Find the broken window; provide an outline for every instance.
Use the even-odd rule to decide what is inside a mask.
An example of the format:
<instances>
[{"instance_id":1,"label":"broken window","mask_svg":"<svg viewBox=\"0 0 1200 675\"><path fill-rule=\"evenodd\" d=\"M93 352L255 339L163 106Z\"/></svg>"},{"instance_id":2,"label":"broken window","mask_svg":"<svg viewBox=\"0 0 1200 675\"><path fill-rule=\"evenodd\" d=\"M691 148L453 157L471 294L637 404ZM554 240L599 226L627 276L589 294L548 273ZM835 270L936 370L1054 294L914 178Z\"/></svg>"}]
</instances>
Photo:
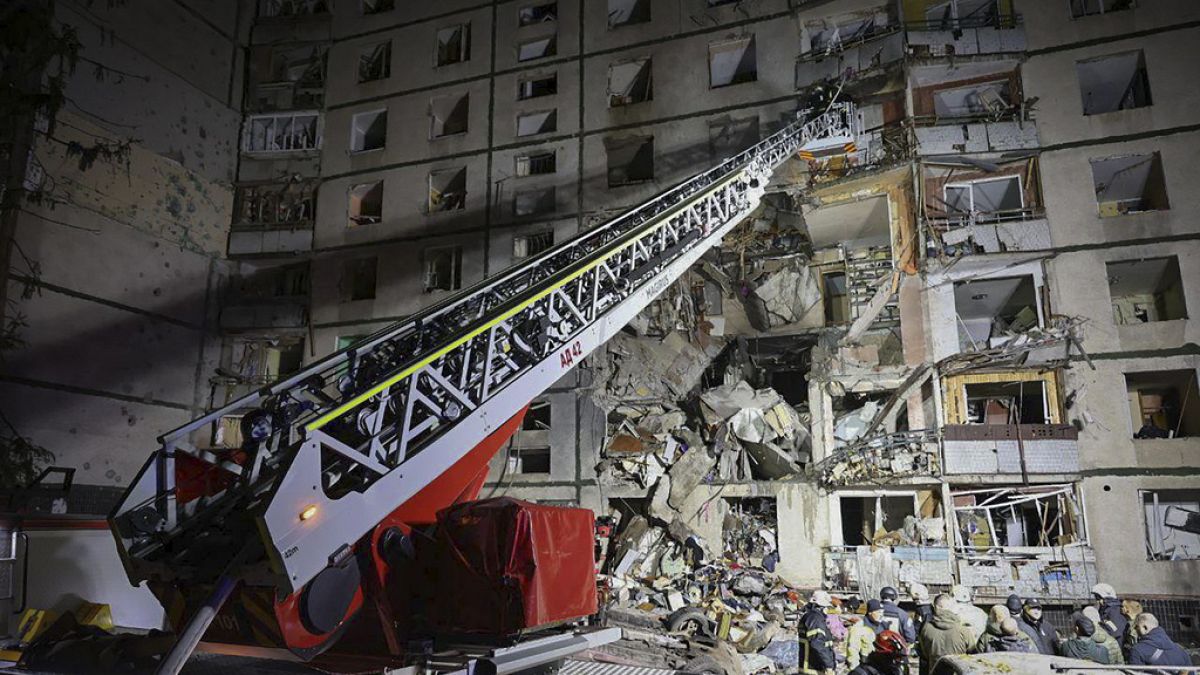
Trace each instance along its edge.
<instances>
[{"instance_id":1,"label":"broken window","mask_svg":"<svg viewBox=\"0 0 1200 675\"><path fill-rule=\"evenodd\" d=\"M521 80L518 84L518 100L526 100L539 97L553 95L557 93L557 73L551 73L536 76Z\"/></svg>"},{"instance_id":2,"label":"broken window","mask_svg":"<svg viewBox=\"0 0 1200 675\"><path fill-rule=\"evenodd\" d=\"M555 187L550 187L516 192L513 201L513 216L518 217L527 217L552 213L555 209Z\"/></svg>"},{"instance_id":3,"label":"broken window","mask_svg":"<svg viewBox=\"0 0 1200 675\"><path fill-rule=\"evenodd\" d=\"M466 185L466 167L458 167L434 171L429 174L428 209L430 213L460 210L465 209Z\"/></svg>"},{"instance_id":4,"label":"broken window","mask_svg":"<svg viewBox=\"0 0 1200 675\"><path fill-rule=\"evenodd\" d=\"M557 2L547 2L521 8L518 13L519 26L524 27L549 22L553 22L557 20Z\"/></svg>"},{"instance_id":5,"label":"broken window","mask_svg":"<svg viewBox=\"0 0 1200 675\"><path fill-rule=\"evenodd\" d=\"M256 108L260 110L291 110L322 106L323 100L327 46L310 44L301 46L283 47L261 46L251 51L253 87Z\"/></svg>"},{"instance_id":6,"label":"broken window","mask_svg":"<svg viewBox=\"0 0 1200 675\"><path fill-rule=\"evenodd\" d=\"M361 10L363 15L368 15L377 14L393 10L395 6L395 0L361 0Z\"/></svg>"},{"instance_id":7,"label":"broken window","mask_svg":"<svg viewBox=\"0 0 1200 675\"><path fill-rule=\"evenodd\" d=\"M926 6L925 17L930 30L954 30L998 25L1000 12L999 0L950 0L931 4Z\"/></svg>"},{"instance_id":8,"label":"broken window","mask_svg":"<svg viewBox=\"0 0 1200 675\"><path fill-rule=\"evenodd\" d=\"M740 563L763 567L770 573L779 561L777 504L774 497L745 497L741 498L726 498L727 512L723 520L722 536L724 553Z\"/></svg>"},{"instance_id":9,"label":"broken window","mask_svg":"<svg viewBox=\"0 0 1200 675\"><path fill-rule=\"evenodd\" d=\"M967 549L986 549L1000 547L1053 547L1087 542L1082 510L1074 486L1067 484L1031 487L1006 487L952 492L958 546Z\"/></svg>"},{"instance_id":10,"label":"broken window","mask_svg":"<svg viewBox=\"0 0 1200 675\"><path fill-rule=\"evenodd\" d=\"M552 230L545 231L522 235L515 236L513 242L513 255L514 259L520 259L537 255L552 247L554 242L554 234Z\"/></svg>"},{"instance_id":11,"label":"broken window","mask_svg":"<svg viewBox=\"0 0 1200 675\"><path fill-rule=\"evenodd\" d=\"M917 509L916 493L909 494L884 494L864 496L840 496L838 500L841 519L842 543L848 546L870 545L877 539L897 530L903 530L906 518L916 517Z\"/></svg>"},{"instance_id":12,"label":"broken window","mask_svg":"<svg viewBox=\"0 0 1200 675\"><path fill-rule=\"evenodd\" d=\"M649 22L651 17L651 0L607 0L608 16L608 28L612 29L622 26Z\"/></svg>"},{"instance_id":13,"label":"broken window","mask_svg":"<svg viewBox=\"0 0 1200 675\"><path fill-rule=\"evenodd\" d=\"M389 40L366 48L360 52L358 71L358 83L364 83L384 79L390 77L391 51L391 41Z\"/></svg>"},{"instance_id":14,"label":"broken window","mask_svg":"<svg viewBox=\"0 0 1200 675\"><path fill-rule=\"evenodd\" d=\"M1094 187L1101 217L1110 217L1146 211L1165 210L1170 209L1160 155L1157 151L1149 154L1122 156L1089 160L1092 170Z\"/></svg>"},{"instance_id":15,"label":"broken window","mask_svg":"<svg viewBox=\"0 0 1200 675\"><path fill-rule=\"evenodd\" d=\"M521 62L552 56L556 54L556 36L551 36L523 42L518 45L517 60Z\"/></svg>"},{"instance_id":16,"label":"broken window","mask_svg":"<svg viewBox=\"0 0 1200 675\"><path fill-rule=\"evenodd\" d=\"M959 326L960 346L963 351L998 346L1008 340L1011 334L1018 334L1040 324L1035 281L1032 274L1014 277L974 279L975 280L954 282L955 309Z\"/></svg>"},{"instance_id":17,"label":"broken window","mask_svg":"<svg viewBox=\"0 0 1200 675\"><path fill-rule=\"evenodd\" d=\"M748 118L736 119L726 118L721 120L709 122L709 148L711 156L715 163L731 157L757 143L760 139L759 119L756 115Z\"/></svg>"},{"instance_id":18,"label":"broken window","mask_svg":"<svg viewBox=\"0 0 1200 675\"><path fill-rule=\"evenodd\" d=\"M431 122L430 138L434 139L468 132L469 108L469 93L443 95L432 99L429 106Z\"/></svg>"},{"instance_id":19,"label":"broken window","mask_svg":"<svg viewBox=\"0 0 1200 675\"><path fill-rule=\"evenodd\" d=\"M846 45L850 45L866 39L875 33L875 16L862 19L857 19L832 25L827 25L821 28L812 30L810 38L810 53L823 53L828 54L837 50Z\"/></svg>"},{"instance_id":20,"label":"broken window","mask_svg":"<svg viewBox=\"0 0 1200 675\"><path fill-rule=\"evenodd\" d=\"M827 325L847 323L850 319L849 300L847 282L847 274L843 271L830 271L822 274L825 321Z\"/></svg>"},{"instance_id":21,"label":"broken window","mask_svg":"<svg viewBox=\"0 0 1200 675\"><path fill-rule=\"evenodd\" d=\"M652 96L652 70L650 57L610 65L608 75L608 95L610 107L618 107L651 100Z\"/></svg>"},{"instance_id":22,"label":"broken window","mask_svg":"<svg viewBox=\"0 0 1200 675\"><path fill-rule=\"evenodd\" d=\"M239 223L259 225L282 225L312 221L314 213L314 188L311 183L297 184L290 184L270 185L244 186L238 188L238 204L237 217Z\"/></svg>"},{"instance_id":23,"label":"broken window","mask_svg":"<svg viewBox=\"0 0 1200 675\"><path fill-rule=\"evenodd\" d=\"M383 148L386 144L387 130L387 110L376 110L355 114L352 119L350 148L350 152L364 152Z\"/></svg>"},{"instance_id":24,"label":"broken window","mask_svg":"<svg viewBox=\"0 0 1200 675\"><path fill-rule=\"evenodd\" d=\"M533 401L524 416L520 427L513 436L512 452L509 456L509 470L515 473L532 474L550 474L550 455L551 405L549 401Z\"/></svg>"},{"instance_id":25,"label":"broken window","mask_svg":"<svg viewBox=\"0 0 1200 675\"><path fill-rule=\"evenodd\" d=\"M964 384L965 392L967 424L1000 425L1032 424L1043 425L1051 423L1049 404L1045 389L1046 382L1041 380L1025 381L1010 381L980 382Z\"/></svg>"},{"instance_id":26,"label":"broken window","mask_svg":"<svg viewBox=\"0 0 1200 675\"><path fill-rule=\"evenodd\" d=\"M717 88L745 82L756 81L757 75L755 37L751 37L709 45L709 62L710 88Z\"/></svg>"},{"instance_id":27,"label":"broken window","mask_svg":"<svg viewBox=\"0 0 1200 675\"><path fill-rule=\"evenodd\" d=\"M349 225L353 226L379 223L382 218L383 180L377 182L356 185L351 188L349 198Z\"/></svg>"},{"instance_id":28,"label":"broken window","mask_svg":"<svg viewBox=\"0 0 1200 675\"><path fill-rule=\"evenodd\" d=\"M1188 318L1177 256L1106 263L1107 278L1112 302L1114 322L1119 325L1126 325Z\"/></svg>"},{"instance_id":29,"label":"broken window","mask_svg":"<svg viewBox=\"0 0 1200 675\"><path fill-rule=\"evenodd\" d=\"M645 137L611 138L605 139L607 155L607 168L608 184L610 188L654 180L654 141L652 136Z\"/></svg>"},{"instance_id":30,"label":"broken window","mask_svg":"<svg viewBox=\"0 0 1200 675\"><path fill-rule=\"evenodd\" d=\"M295 112L250 116L246 123L243 147L245 152L288 152L320 149L319 114L315 112Z\"/></svg>"},{"instance_id":31,"label":"broken window","mask_svg":"<svg viewBox=\"0 0 1200 675\"><path fill-rule=\"evenodd\" d=\"M1137 50L1075 62L1082 100L1083 115L1091 115L1150 106L1152 102L1143 51Z\"/></svg>"},{"instance_id":32,"label":"broken window","mask_svg":"<svg viewBox=\"0 0 1200 675\"><path fill-rule=\"evenodd\" d=\"M556 153L552 151L540 151L522 155L515 156L515 176L520 177L536 175L552 174L556 172Z\"/></svg>"},{"instance_id":33,"label":"broken window","mask_svg":"<svg viewBox=\"0 0 1200 675\"><path fill-rule=\"evenodd\" d=\"M259 0L258 4L260 17L297 17L330 13L330 0Z\"/></svg>"},{"instance_id":34,"label":"broken window","mask_svg":"<svg viewBox=\"0 0 1200 675\"><path fill-rule=\"evenodd\" d=\"M1020 176L1012 175L964 183L947 183L944 187L944 204L949 214L948 219L962 223L996 221L1021 215L1025 206L1024 196Z\"/></svg>"},{"instance_id":35,"label":"broken window","mask_svg":"<svg viewBox=\"0 0 1200 675\"><path fill-rule=\"evenodd\" d=\"M549 448L513 448L513 454L510 458L510 469L516 473L523 474L550 474L551 453Z\"/></svg>"},{"instance_id":36,"label":"broken window","mask_svg":"<svg viewBox=\"0 0 1200 675\"><path fill-rule=\"evenodd\" d=\"M1010 78L994 81L938 90L932 94L935 115L940 118L951 118L978 115L996 116L1008 111L1013 106L1012 84Z\"/></svg>"},{"instance_id":37,"label":"broken window","mask_svg":"<svg viewBox=\"0 0 1200 675\"><path fill-rule=\"evenodd\" d=\"M1160 439L1200 436L1200 404L1195 369L1182 369L1129 373L1125 375L1134 439Z\"/></svg>"},{"instance_id":38,"label":"broken window","mask_svg":"<svg viewBox=\"0 0 1200 675\"><path fill-rule=\"evenodd\" d=\"M378 260L377 256L344 261L341 288L343 301L369 300L376 298L376 291Z\"/></svg>"},{"instance_id":39,"label":"broken window","mask_svg":"<svg viewBox=\"0 0 1200 675\"><path fill-rule=\"evenodd\" d=\"M556 110L541 111L518 114L516 135L520 137L555 132L557 127L556 118Z\"/></svg>"},{"instance_id":40,"label":"broken window","mask_svg":"<svg viewBox=\"0 0 1200 675\"><path fill-rule=\"evenodd\" d=\"M1069 0L1071 9L1072 18L1078 18L1086 16L1126 10L1134 8L1136 4L1135 0Z\"/></svg>"},{"instance_id":41,"label":"broken window","mask_svg":"<svg viewBox=\"0 0 1200 675\"><path fill-rule=\"evenodd\" d=\"M470 59L470 23L465 23L440 29L437 34L436 66L443 66L465 62Z\"/></svg>"},{"instance_id":42,"label":"broken window","mask_svg":"<svg viewBox=\"0 0 1200 675\"><path fill-rule=\"evenodd\" d=\"M462 248L459 246L428 248L424 253L424 292L428 293L437 290L451 291L459 289L461 285Z\"/></svg>"},{"instance_id":43,"label":"broken window","mask_svg":"<svg viewBox=\"0 0 1200 675\"><path fill-rule=\"evenodd\" d=\"M1200 559L1200 490L1190 489L1161 489L1140 491L1145 513L1147 551L1149 561Z\"/></svg>"}]
</instances>

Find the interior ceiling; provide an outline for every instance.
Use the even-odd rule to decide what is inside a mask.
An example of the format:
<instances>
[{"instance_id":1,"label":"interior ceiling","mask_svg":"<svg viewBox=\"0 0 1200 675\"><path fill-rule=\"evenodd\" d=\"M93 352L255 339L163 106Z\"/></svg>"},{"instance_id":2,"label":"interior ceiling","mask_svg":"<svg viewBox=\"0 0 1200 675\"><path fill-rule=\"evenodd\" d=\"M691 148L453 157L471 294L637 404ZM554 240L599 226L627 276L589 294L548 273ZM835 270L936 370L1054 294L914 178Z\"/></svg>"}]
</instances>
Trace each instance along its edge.
<instances>
[{"instance_id":1,"label":"interior ceiling","mask_svg":"<svg viewBox=\"0 0 1200 675\"><path fill-rule=\"evenodd\" d=\"M998 316L1012 303L1033 303L1034 296L1032 276L973 280L955 286L955 305L957 314L964 319L988 318Z\"/></svg>"},{"instance_id":2,"label":"interior ceiling","mask_svg":"<svg viewBox=\"0 0 1200 675\"><path fill-rule=\"evenodd\" d=\"M1158 291L1168 268L1169 258L1158 258L1145 260L1116 262L1107 264L1107 271L1110 294L1117 297L1130 295L1151 294Z\"/></svg>"},{"instance_id":3,"label":"interior ceiling","mask_svg":"<svg viewBox=\"0 0 1200 675\"><path fill-rule=\"evenodd\" d=\"M867 243L862 240L874 240L870 243L888 244L890 240L889 213L886 194L857 201L840 203L821 207L808 211L804 215L805 223L814 248L819 249L843 243Z\"/></svg>"},{"instance_id":4,"label":"interior ceiling","mask_svg":"<svg viewBox=\"0 0 1200 675\"><path fill-rule=\"evenodd\" d=\"M952 65L920 66L912 68L912 80L915 87L923 87L941 83L952 83L996 74L1012 72L1017 66L1017 62L1012 60L1003 60L990 62L963 62Z\"/></svg>"}]
</instances>

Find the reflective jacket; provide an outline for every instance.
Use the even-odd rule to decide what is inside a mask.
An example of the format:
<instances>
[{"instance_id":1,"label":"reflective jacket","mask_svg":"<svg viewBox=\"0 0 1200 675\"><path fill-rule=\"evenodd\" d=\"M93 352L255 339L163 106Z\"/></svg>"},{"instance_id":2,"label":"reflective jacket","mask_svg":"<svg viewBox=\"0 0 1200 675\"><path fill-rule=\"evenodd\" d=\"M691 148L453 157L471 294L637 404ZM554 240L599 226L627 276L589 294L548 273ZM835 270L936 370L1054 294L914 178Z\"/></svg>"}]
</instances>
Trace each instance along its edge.
<instances>
[{"instance_id":1,"label":"reflective jacket","mask_svg":"<svg viewBox=\"0 0 1200 675\"><path fill-rule=\"evenodd\" d=\"M913 621L907 612L891 601L883 601L881 605L884 613L883 623L890 629L900 634L908 644L913 644L917 638L917 631Z\"/></svg>"},{"instance_id":2,"label":"reflective jacket","mask_svg":"<svg viewBox=\"0 0 1200 675\"><path fill-rule=\"evenodd\" d=\"M1129 664L1134 665L1177 666L1188 666L1192 665L1189 655L1177 644L1173 642L1161 627L1156 627L1140 638L1132 650L1130 655Z\"/></svg>"},{"instance_id":3,"label":"reflective jacket","mask_svg":"<svg viewBox=\"0 0 1200 675\"><path fill-rule=\"evenodd\" d=\"M826 618L824 608L809 602L800 620L798 630L799 636L798 640L801 650L801 661L800 672L806 674L819 673L836 668L836 658L832 648L833 639Z\"/></svg>"}]
</instances>

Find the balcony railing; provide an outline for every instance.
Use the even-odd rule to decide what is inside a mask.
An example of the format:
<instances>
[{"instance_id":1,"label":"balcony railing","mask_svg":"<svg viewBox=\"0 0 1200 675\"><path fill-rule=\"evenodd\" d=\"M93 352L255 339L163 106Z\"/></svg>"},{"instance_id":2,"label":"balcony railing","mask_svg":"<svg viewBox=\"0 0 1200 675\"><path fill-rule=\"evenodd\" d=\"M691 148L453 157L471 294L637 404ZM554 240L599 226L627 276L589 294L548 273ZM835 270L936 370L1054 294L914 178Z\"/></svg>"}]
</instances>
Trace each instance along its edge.
<instances>
[{"instance_id":1,"label":"balcony railing","mask_svg":"<svg viewBox=\"0 0 1200 675\"><path fill-rule=\"evenodd\" d=\"M1007 119L963 122L959 121L929 126L920 123L930 124L930 118L922 118L914 130L919 154L924 156L1034 149L1038 147L1039 142L1036 125L1032 121L1011 118Z\"/></svg>"},{"instance_id":2,"label":"balcony railing","mask_svg":"<svg viewBox=\"0 0 1200 675\"><path fill-rule=\"evenodd\" d=\"M942 430L943 457L942 468L945 475L1001 475L1016 476L1035 474L1074 474L1079 472L1078 432L1073 425L990 425L946 425Z\"/></svg>"},{"instance_id":3,"label":"balcony railing","mask_svg":"<svg viewBox=\"0 0 1200 675\"><path fill-rule=\"evenodd\" d=\"M247 153L284 153L301 152L319 150L321 143L321 126L319 113L312 111L251 115L246 118L242 146L243 151Z\"/></svg>"},{"instance_id":4,"label":"balcony railing","mask_svg":"<svg viewBox=\"0 0 1200 675\"><path fill-rule=\"evenodd\" d=\"M838 45L829 50L823 49L811 51L797 58L795 76L797 90L827 79L855 76L901 60L904 55L904 34L894 29L889 32L874 34L859 42Z\"/></svg>"},{"instance_id":5,"label":"balcony railing","mask_svg":"<svg viewBox=\"0 0 1200 675\"><path fill-rule=\"evenodd\" d=\"M329 15L331 0L259 0L258 5L260 18L296 18Z\"/></svg>"},{"instance_id":6,"label":"balcony railing","mask_svg":"<svg viewBox=\"0 0 1200 675\"><path fill-rule=\"evenodd\" d=\"M262 255L272 256L276 255L297 254L311 252L313 239L313 222L307 222L262 224L237 224L232 227L229 238L228 253L229 257L252 257Z\"/></svg>"},{"instance_id":7,"label":"balcony railing","mask_svg":"<svg viewBox=\"0 0 1200 675\"><path fill-rule=\"evenodd\" d=\"M999 253L1013 251L1045 250L1052 246L1048 222L1041 207L1026 208L989 212L948 212L930 211L925 219L940 241L930 239L930 249L941 249L947 254Z\"/></svg>"}]
</instances>

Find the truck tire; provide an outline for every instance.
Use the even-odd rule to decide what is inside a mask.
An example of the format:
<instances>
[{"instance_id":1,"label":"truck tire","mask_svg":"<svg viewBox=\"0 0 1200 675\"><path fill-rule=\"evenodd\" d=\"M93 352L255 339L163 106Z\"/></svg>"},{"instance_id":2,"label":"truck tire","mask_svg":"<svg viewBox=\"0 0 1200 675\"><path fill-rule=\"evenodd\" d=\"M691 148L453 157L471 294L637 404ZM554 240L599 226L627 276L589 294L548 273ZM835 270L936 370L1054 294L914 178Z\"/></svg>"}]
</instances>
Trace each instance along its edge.
<instances>
[{"instance_id":1,"label":"truck tire","mask_svg":"<svg viewBox=\"0 0 1200 675\"><path fill-rule=\"evenodd\" d=\"M700 675L729 675L724 667L719 664L715 658L705 655L693 659L686 663L681 670L685 673Z\"/></svg>"},{"instance_id":2,"label":"truck tire","mask_svg":"<svg viewBox=\"0 0 1200 675\"><path fill-rule=\"evenodd\" d=\"M702 610L692 607L683 607L671 614L667 619L667 630L672 633L683 633L689 635L701 635L707 637L713 637L712 622Z\"/></svg>"}]
</instances>

